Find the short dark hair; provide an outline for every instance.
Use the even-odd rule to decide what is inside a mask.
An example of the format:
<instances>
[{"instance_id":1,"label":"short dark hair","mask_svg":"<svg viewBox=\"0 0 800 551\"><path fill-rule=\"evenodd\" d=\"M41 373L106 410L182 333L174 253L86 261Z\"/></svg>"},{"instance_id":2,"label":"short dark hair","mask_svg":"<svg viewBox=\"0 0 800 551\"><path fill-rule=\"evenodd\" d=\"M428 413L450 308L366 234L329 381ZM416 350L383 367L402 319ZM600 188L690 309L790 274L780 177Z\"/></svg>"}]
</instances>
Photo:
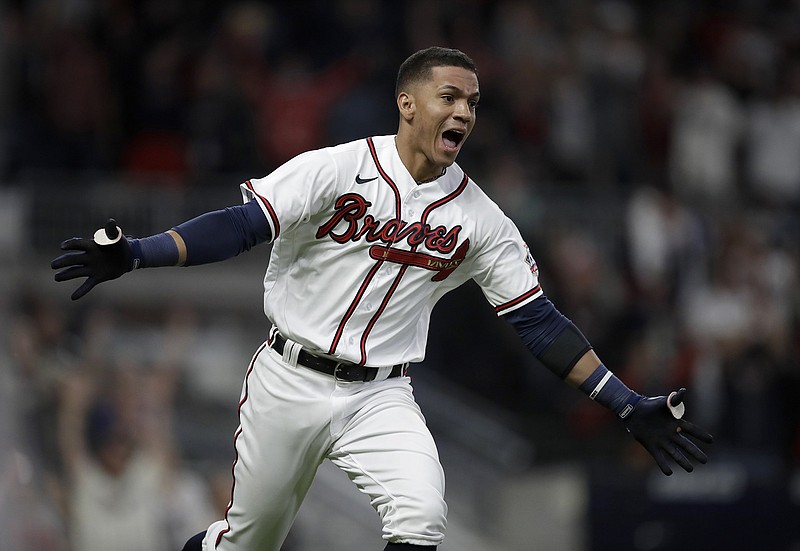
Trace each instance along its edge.
<instances>
[{"instance_id":1,"label":"short dark hair","mask_svg":"<svg viewBox=\"0 0 800 551\"><path fill-rule=\"evenodd\" d=\"M460 67L472 71L477 77L478 73L476 64L471 58L461 51L456 49L433 46L416 52L407 58L400 66L397 77L395 93L395 97L412 83L418 82L429 78L431 71L434 67Z\"/></svg>"}]
</instances>

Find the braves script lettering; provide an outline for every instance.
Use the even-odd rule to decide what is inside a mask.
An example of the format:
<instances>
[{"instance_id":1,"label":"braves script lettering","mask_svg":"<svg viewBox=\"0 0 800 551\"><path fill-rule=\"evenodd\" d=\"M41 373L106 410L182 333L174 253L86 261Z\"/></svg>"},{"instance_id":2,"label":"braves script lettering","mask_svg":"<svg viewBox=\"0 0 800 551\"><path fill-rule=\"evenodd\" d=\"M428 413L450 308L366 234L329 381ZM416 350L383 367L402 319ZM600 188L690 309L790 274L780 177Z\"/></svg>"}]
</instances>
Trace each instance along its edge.
<instances>
[{"instance_id":1,"label":"braves script lettering","mask_svg":"<svg viewBox=\"0 0 800 551\"><path fill-rule=\"evenodd\" d=\"M452 252L458 241L458 236L462 227L458 225L450 229L440 225L432 228L428 223L417 222L409 223L402 220L392 219L385 222L375 219L367 210L372 204L359 194L349 193L338 198L334 205L335 211L329 220L319 227L316 233L318 239L328 235L336 242L343 243L365 239L369 242L378 241L390 245L406 240L413 248L422 244L429 250L445 254Z\"/></svg>"}]
</instances>

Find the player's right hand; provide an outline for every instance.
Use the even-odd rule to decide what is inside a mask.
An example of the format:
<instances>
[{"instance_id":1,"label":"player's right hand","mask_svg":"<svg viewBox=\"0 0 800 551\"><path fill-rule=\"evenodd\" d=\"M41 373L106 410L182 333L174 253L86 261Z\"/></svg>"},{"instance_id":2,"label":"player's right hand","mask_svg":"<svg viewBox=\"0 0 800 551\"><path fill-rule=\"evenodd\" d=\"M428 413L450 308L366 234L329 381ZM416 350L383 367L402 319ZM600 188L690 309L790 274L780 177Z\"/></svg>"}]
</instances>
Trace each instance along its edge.
<instances>
[{"instance_id":1,"label":"player's right hand","mask_svg":"<svg viewBox=\"0 0 800 551\"><path fill-rule=\"evenodd\" d=\"M115 220L109 219L105 226L96 232L94 239L80 238L71 238L61 243L60 247L62 251L69 251L53 260L50 267L58 271L53 278L59 282L84 277L88 278L71 294L72 300L77 300L86 294L97 284L117 278L132 269L132 258L131 247L127 239L123 235Z\"/></svg>"}]
</instances>

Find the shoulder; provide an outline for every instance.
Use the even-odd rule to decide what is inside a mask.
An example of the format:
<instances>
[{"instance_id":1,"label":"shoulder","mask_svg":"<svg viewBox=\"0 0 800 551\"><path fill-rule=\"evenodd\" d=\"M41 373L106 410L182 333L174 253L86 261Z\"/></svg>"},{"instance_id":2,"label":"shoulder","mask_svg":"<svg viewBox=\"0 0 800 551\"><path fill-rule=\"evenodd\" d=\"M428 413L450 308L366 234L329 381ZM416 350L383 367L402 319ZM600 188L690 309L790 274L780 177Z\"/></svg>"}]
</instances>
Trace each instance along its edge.
<instances>
[{"instance_id":1,"label":"shoulder","mask_svg":"<svg viewBox=\"0 0 800 551\"><path fill-rule=\"evenodd\" d=\"M487 210L480 213L485 214L497 215L505 217L504 213L491 197L473 180L459 168L455 163L452 168L456 168L459 174L463 175L462 178L466 178L466 183L464 186L463 194L465 199L478 205Z\"/></svg>"},{"instance_id":2,"label":"shoulder","mask_svg":"<svg viewBox=\"0 0 800 551\"><path fill-rule=\"evenodd\" d=\"M483 241L490 243L495 243L503 236L510 236L516 238L518 231L514 222L490 196L487 192L472 180L468 178L462 194L461 203L466 212L466 216L471 220L478 236L481 236Z\"/></svg>"}]
</instances>

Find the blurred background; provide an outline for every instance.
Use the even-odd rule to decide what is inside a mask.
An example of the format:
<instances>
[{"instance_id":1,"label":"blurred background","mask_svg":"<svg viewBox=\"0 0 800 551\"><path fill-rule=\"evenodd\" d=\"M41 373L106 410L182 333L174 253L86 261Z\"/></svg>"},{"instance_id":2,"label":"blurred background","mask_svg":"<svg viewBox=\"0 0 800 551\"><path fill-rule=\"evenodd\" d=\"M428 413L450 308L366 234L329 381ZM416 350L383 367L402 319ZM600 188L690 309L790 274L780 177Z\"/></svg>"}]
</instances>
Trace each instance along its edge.
<instances>
[{"instance_id":1,"label":"blurred background","mask_svg":"<svg viewBox=\"0 0 800 551\"><path fill-rule=\"evenodd\" d=\"M250 355L266 337L261 288L270 247L263 246L226 263L189 269L145 270L98 288L77 304L68 300L74 284L54 284L49 264L63 238L88 235L113 215L129 235L150 235L204 212L240 202L238 183L267 173L300 151L397 130L393 88L397 66L413 51L433 44L461 48L477 61L482 95L477 127L457 161L517 223L537 260L545 292L585 333L607 365L636 390L659 395L686 385L689 416L716 436L707 467L666 478L610 415L540 367L470 283L444 299L434 314L427 360L412 368L416 394L439 444L448 480L451 527L442 551L800 549L800 292L800 4L796 0L682 1L371 1L5 0L0 12L0 551L175 550L223 512L228 500L238 393ZM283 549L382 549L377 516L344 475L325 464Z\"/></svg>"}]
</instances>

